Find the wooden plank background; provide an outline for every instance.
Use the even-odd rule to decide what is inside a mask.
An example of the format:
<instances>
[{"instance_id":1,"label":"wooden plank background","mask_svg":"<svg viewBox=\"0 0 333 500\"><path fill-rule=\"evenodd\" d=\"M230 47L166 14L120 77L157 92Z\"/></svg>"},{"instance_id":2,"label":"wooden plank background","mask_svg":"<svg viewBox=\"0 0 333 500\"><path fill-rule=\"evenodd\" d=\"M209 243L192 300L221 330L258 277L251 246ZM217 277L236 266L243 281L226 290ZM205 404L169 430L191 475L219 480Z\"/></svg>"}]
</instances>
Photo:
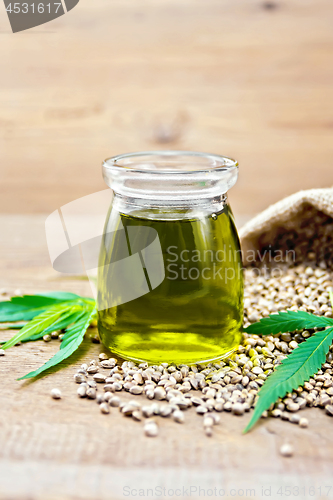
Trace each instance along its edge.
<instances>
[{"instance_id":1,"label":"wooden plank background","mask_svg":"<svg viewBox=\"0 0 333 500\"><path fill-rule=\"evenodd\" d=\"M12 34L4 7L0 7L0 175L0 213L49 213L63 204L103 188L100 165L103 158L122 152L160 148L202 150L230 155L240 161L240 180L230 195L236 214L254 214L271 203L299 189L332 185L333 129L333 30L333 0L168 0L158 2L151 0L82 0L71 12L50 23L25 32Z\"/></svg>"}]
</instances>

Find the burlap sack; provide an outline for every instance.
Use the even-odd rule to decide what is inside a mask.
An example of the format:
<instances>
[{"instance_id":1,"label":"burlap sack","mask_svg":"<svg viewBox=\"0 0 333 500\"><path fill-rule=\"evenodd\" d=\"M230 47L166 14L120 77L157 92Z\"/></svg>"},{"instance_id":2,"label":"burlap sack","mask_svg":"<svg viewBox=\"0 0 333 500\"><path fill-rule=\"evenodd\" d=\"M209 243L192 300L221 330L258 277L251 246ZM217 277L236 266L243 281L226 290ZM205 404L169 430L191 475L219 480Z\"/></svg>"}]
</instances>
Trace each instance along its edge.
<instances>
[{"instance_id":1,"label":"burlap sack","mask_svg":"<svg viewBox=\"0 0 333 500\"><path fill-rule=\"evenodd\" d=\"M333 188L313 189L296 193L271 206L244 225L239 232L240 236L243 255L243 261L245 266L253 264L254 254L257 262L262 260L262 256L269 250L273 256L279 250L293 250L295 255L294 260L295 264L306 261L326 262L327 267L333 267Z\"/></svg>"}]
</instances>

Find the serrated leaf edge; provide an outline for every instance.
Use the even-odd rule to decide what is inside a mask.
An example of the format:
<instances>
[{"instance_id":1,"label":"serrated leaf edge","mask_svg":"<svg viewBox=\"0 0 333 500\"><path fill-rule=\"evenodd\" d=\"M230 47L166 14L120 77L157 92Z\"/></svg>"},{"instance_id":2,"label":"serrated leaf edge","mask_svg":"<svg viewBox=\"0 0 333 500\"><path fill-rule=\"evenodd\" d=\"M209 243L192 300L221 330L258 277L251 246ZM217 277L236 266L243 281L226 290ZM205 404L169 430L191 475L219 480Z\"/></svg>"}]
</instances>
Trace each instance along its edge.
<instances>
[{"instance_id":1,"label":"serrated leaf edge","mask_svg":"<svg viewBox=\"0 0 333 500\"><path fill-rule=\"evenodd\" d=\"M95 308L92 308L89 315L89 310L84 313L87 319L83 325L82 329L79 330L77 337L71 340L71 342L63 347L61 345L58 352L43 365L39 368L31 372L24 376L17 379L18 380L22 380L34 377L55 366L63 361L73 354L82 342L84 335L96 313ZM79 322L72 326L68 331L78 328ZM64 343L67 332L66 333L62 342ZM55 362L53 361L57 358L60 358Z\"/></svg>"},{"instance_id":2,"label":"serrated leaf edge","mask_svg":"<svg viewBox=\"0 0 333 500\"><path fill-rule=\"evenodd\" d=\"M2 347L2 349L7 349L11 347L25 338L43 331L52 324L56 320L65 312L74 307L73 304L67 304L65 303L61 305L59 304L50 307L45 311L37 316L28 323L15 335L5 343ZM42 324L44 326L41 328Z\"/></svg>"},{"instance_id":3,"label":"serrated leaf edge","mask_svg":"<svg viewBox=\"0 0 333 500\"><path fill-rule=\"evenodd\" d=\"M272 335L300 330L307 328L323 328L329 326L333 326L333 319L325 317L313 315L304 311L286 311L272 314L267 317L261 319L257 322L250 325L244 329L245 333L249 334L268 335Z\"/></svg>"},{"instance_id":4,"label":"serrated leaf edge","mask_svg":"<svg viewBox=\"0 0 333 500\"><path fill-rule=\"evenodd\" d=\"M258 393L259 398L256 405L250 421L243 432L245 433L250 430L260 417L263 412L269 408L271 404L275 402L280 397L284 397L287 393L301 385L317 372L320 367L325 361L328 350L333 338L333 326L323 331L317 332L306 340L287 357L282 362L272 374L268 378ZM270 385L275 376L280 376L278 375L287 369L286 365L290 363L294 362L294 357L299 356L302 345L307 348L309 341L313 341L318 336L323 336L323 337L312 351L309 357L304 360L300 365L298 364L297 370L287 379L278 383L275 387L270 387ZM320 347L324 347L323 344L330 340L328 348L317 355L322 357L316 362L313 360L311 368L304 379L297 379L293 384L292 379L297 377L297 374L311 358ZM271 391L269 400L263 405L261 397L265 397L267 391ZM289 383L290 386L280 391L279 385ZM274 396L272 398L272 391Z\"/></svg>"}]
</instances>

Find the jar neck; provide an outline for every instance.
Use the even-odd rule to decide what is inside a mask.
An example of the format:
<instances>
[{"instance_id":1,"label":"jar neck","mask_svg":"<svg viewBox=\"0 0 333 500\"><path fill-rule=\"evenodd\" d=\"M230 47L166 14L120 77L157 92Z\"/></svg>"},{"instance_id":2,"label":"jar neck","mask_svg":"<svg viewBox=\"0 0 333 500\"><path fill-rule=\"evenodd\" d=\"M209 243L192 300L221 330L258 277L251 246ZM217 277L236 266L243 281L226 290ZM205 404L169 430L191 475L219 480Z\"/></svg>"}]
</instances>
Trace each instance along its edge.
<instances>
[{"instance_id":1,"label":"jar neck","mask_svg":"<svg viewBox=\"0 0 333 500\"><path fill-rule=\"evenodd\" d=\"M146 218L148 219L171 220L199 218L203 216L209 216L215 213L219 213L224 210L227 204L227 194L206 198L180 200L152 199L124 196L121 194L114 192L113 205L113 209L123 214Z\"/></svg>"},{"instance_id":2,"label":"jar neck","mask_svg":"<svg viewBox=\"0 0 333 500\"><path fill-rule=\"evenodd\" d=\"M222 194L227 192L236 182L238 174L238 163L230 158L198 152L174 151L161 151L159 152L145 152L120 155L106 160L103 164L103 176L106 183L116 193L126 198L138 200L140 206L144 203L150 206L167 206L171 204L175 206L189 206L193 207L199 205L203 207L211 204L211 200L219 198Z\"/></svg>"}]
</instances>

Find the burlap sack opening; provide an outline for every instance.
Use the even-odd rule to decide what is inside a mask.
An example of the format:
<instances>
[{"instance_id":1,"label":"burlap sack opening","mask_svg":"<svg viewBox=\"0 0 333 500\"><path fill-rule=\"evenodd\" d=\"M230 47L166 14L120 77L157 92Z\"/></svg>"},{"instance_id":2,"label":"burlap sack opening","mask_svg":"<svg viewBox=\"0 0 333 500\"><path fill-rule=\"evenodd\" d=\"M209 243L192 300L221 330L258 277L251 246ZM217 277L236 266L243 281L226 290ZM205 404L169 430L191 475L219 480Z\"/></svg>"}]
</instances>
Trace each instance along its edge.
<instances>
[{"instance_id":1,"label":"burlap sack opening","mask_svg":"<svg viewBox=\"0 0 333 500\"><path fill-rule=\"evenodd\" d=\"M282 200L268 208L244 225L239 232L241 241L244 266L255 266L263 262L270 266L281 261L282 254L285 262L296 265L302 262L325 263L327 267L333 268L333 188L315 189L299 192Z\"/></svg>"}]
</instances>

